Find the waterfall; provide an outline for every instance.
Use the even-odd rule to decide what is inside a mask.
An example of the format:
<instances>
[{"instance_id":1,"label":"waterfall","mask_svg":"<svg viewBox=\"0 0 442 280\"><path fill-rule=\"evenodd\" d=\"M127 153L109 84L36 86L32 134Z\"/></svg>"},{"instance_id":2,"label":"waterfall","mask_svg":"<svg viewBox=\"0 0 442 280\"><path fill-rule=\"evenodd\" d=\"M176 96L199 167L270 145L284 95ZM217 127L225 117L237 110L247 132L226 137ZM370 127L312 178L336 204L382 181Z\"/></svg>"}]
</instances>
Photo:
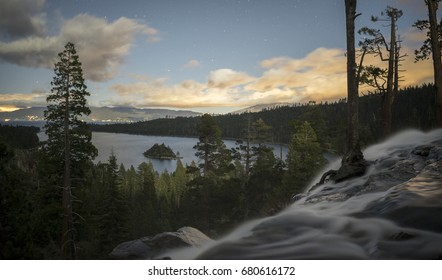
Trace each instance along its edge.
<instances>
[{"instance_id":1,"label":"waterfall","mask_svg":"<svg viewBox=\"0 0 442 280\"><path fill-rule=\"evenodd\" d=\"M246 222L221 239L203 247L182 249L166 253L173 259L357 259L437 259L442 257L442 129L426 133L413 130L400 133L379 144L371 146L364 150L364 156L371 165L364 176L336 184L328 182L318 188L308 188L303 197L275 216ZM326 166L325 171L339 167L340 159ZM320 172L311 185L318 181L323 172Z\"/></svg>"}]
</instances>

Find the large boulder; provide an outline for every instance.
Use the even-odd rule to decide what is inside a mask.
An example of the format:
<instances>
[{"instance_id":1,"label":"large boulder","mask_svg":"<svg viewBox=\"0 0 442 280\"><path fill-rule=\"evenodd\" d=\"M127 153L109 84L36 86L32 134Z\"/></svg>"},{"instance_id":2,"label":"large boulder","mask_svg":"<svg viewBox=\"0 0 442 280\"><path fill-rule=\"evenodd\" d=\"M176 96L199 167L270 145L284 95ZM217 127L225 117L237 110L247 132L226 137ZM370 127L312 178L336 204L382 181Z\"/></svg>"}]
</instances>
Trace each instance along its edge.
<instances>
[{"instance_id":1,"label":"large boulder","mask_svg":"<svg viewBox=\"0 0 442 280\"><path fill-rule=\"evenodd\" d=\"M192 227L183 227L174 232L166 232L158 234L153 237L146 237L122 243L115 247L109 256L114 259L155 259L172 249L176 249L186 247L199 247L206 244L212 240L199 230Z\"/></svg>"}]
</instances>

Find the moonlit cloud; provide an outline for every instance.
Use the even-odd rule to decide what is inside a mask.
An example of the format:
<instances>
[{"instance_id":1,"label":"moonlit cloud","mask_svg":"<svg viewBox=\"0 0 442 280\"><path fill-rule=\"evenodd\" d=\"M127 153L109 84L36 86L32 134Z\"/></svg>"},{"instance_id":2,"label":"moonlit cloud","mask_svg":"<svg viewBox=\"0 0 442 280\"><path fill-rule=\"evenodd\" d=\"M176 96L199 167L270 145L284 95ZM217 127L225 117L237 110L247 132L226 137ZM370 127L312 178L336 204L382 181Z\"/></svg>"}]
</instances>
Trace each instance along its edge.
<instances>
[{"instance_id":1,"label":"moonlit cloud","mask_svg":"<svg viewBox=\"0 0 442 280\"><path fill-rule=\"evenodd\" d=\"M195 59L191 59L193 60L190 60L182 67L191 69L195 68L199 68L201 67L201 63L197 60Z\"/></svg>"},{"instance_id":2,"label":"moonlit cloud","mask_svg":"<svg viewBox=\"0 0 442 280\"><path fill-rule=\"evenodd\" d=\"M415 62L414 53L414 49L404 46L401 50L401 54L408 54L401 63L400 70L402 71L400 74L402 77L399 83L400 87L406 87L415 85L419 85L425 83L429 83L433 82L433 67L431 59L423 61ZM378 67L387 68L386 62L380 62L378 57L367 57L366 64L370 64L378 66Z\"/></svg>"},{"instance_id":3,"label":"moonlit cloud","mask_svg":"<svg viewBox=\"0 0 442 280\"><path fill-rule=\"evenodd\" d=\"M205 106L206 107L220 107L231 106L232 102L236 102L236 105L245 106L247 102L240 89L236 87L223 88L207 86L207 83L202 83L192 80L186 80L174 85L168 85L165 78L140 81L126 84L117 84L110 87L109 90L116 93L117 97L113 100L109 100L108 105L112 105L121 104L130 106L145 107L165 107L188 108Z\"/></svg>"},{"instance_id":4,"label":"moonlit cloud","mask_svg":"<svg viewBox=\"0 0 442 280\"><path fill-rule=\"evenodd\" d=\"M407 41L407 45L416 43L420 45L427 39L427 35L426 32L423 32L415 28L411 28L410 30L403 35L402 34L403 40Z\"/></svg>"},{"instance_id":5,"label":"moonlit cloud","mask_svg":"<svg viewBox=\"0 0 442 280\"><path fill-rule=\"evenodd\" d=\"M22 108L19 108L14 105L0 105L0 113L3 112L12 112L20 109Z\"/></svg>"},{"instance_id":6,"label":"moonlit cloud","mask_svg":"<svg viewBox=\"0 0 442 280\"><path fill-rule=\"evenodd\" d=\"M187 108L196 103L205 102L211 103L210 97L206 94L204 94L204 85L192 80L188 80L174 85L167 85L165 79L152 79L150 80L126 84L117 84L110 87L111 91L115 92L119 95L116 100L112 100L111 103L129 105L127 106L148 107L159 107L168 106L182 108Z\"/></svg>"},{"instance_id":7,"label":"moonlit cloud","mask_svg":"<svg viewBox=\"0 0 442 280\"><path fill-rule=\"evenodd\" d=\"M18 93L0 94L0 98L1 110L6 111L11 111L32 106L46 106L46 93L41 93L37 92L35 93Z\"/></svg>"},{"instance_id":8,"label":"moonlit cloud","mask_svg":"<svg viewBox=\"0 0 442 280\"><path fill-rule=\"evenodd\" d=\"M177 84L168 84L166 78L153 79L145 77L133 83L121 84L115 84L108 89L118 95L106 105L124 104L129 106L150 107L170 107L185 108L212 107L249 106L268 103L304 103L312 100L317 101L330 101L346 97L346 63L345 50L335 49L318 48L303 58L276 57L264 60L260 63L263 70L262 74L257 77L231 69L218 69L210 72L206 83L202 83L192 80L187 80ZM407 71L403 72L405 82L401 82L401 87L432 81L432 68L428 61L416 63L409 57L402 64ZM386 67L375 57L367 57L366 63ZM412 50L403 48L404 53ZM362 92L370 89L362 87Z\"/></svg>"},{"instance_id":9,"label":"moonlit cloud","mask_svg":"<svg viewBox=\"0 0 442 280\"><path fill-rule=\"evenodd\" d=\"M119 67L124 63L124 59L129 53L133 43L134 38L136 34L142 34L148 38L157 38L153 41L159 41L159 31L147 25L128 18L122 17L113 22L109 22L102 18L98 18L87 14L80 14L71 19L64 22L57 36L46 37L32 36L15 40L10 42L0 42L0 60L14 64L31 67L40 67L52 69L58 53L63 50L64 46L67 42L72 42L75 44L83 66L85 78L94 81L106 81L112 79L116 74Z\"/></svg>"},{"instance_id":10,"label":"moonlit cloud","mask_svg":"<svg viewBox=\"0 0 442 280\"><path fill-rule=\"evenodd\" d=\"M305 57L300 59L296 59L285 57L272 58L261 62L261 65L265 70L261 77L251 84L246 87L247 90L254 91L262 94L273 93L276 100L275 102L306 102L312 100L329 100L336 99L344 95L346 84L346 59L344 55L344 51L339 49L332 49L318 48ZM276 88L280 94L275 95Z\"/></svg>"},{"instance_id":11,"label":"moonlit cloud","mask_svg":"<svg viewBox=\"0 0 442 280\"><path fill-rule=\"evenodd\" d=\"M45 0L2 0L0 12L0 32L4 34L8 37L14 39L29 36L41 36L45 35L47 31L46 24L46 17L45 13L41 12L45 3Z\"/></svg>"},{"instance_id":12,"label":"moonlit cloud","mask_svg":"<svg viewBox=\"0 0 442 280\"><path fill-rule=\"evenodd\" d=\"M399 83L400 88L405 87L423 84L424 83L432 83L434 79L433 66L431 56L428 60L416 62L414 51L422 45L426 38L426 32L421 32L414 28L410 28L402 33L401 36L402 44L400 52L401 55L406 55L402 59L400 66L401 73L400 74L402 77ZM383 68L388 68L388 62L381 62L379 57L367 56L364 62L365 65L374 65ZM368 90L368 87L361 87L361 91Z\"/></svg>"},{"instance_id":13,"label":"moonlit cloud","mask_svg":"<svg viewBox=\"0 0 442 280\"><path fill-rule=\"evenodd\" d=\"M238 72L231 69L219 69L209 73L207 86L211 88L218 88L222 89L236 86L248 83L255 79L247 74L242 72Z\"/></svg>"},{"instance_id":14,"label":"moonlit cloud","mask_svg":"<svg viewBox=\"0 0 442 280\"><path fill-rule=\"evenodd\" d=\"M86 14L82 14L66 22L61 30L61 36L66 41L76 42L78 46L78 52L83 65L86 78L95 81L105 81L109 80L115 76L119 66L123 63L126 56L130 51L135 34L140 33L150 36L155 36L158 32L153 28L130 19L122 17L111 23L109 23L103 19L94 17Z\"/></svg>"}]
</instances>

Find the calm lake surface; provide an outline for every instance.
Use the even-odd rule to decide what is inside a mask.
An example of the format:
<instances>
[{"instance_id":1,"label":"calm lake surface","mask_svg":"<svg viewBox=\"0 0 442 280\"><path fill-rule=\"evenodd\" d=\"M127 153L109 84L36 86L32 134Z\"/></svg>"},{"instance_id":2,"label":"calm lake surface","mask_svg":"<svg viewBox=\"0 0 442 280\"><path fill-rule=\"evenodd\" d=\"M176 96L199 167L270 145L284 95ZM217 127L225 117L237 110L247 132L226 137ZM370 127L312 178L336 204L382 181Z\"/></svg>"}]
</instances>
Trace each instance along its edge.
<instances>
[{"instance_id":1,"label":"calm lake surface","mask_svg":"<svg viewBox=\"0 0 442 280\"><path fill-rule=\"evenodd\" d=\"M199 140L197 138L175 137L153 136L122 134L99 132L93 132L92 137L92 141L98 150L98 155L93 162L107 162L112 151L117 158L118 164L123 164L127 169L131 166L137 167L143 162L152 162L155 170L161 173L166 170L172 173L176 168L176 160L165 160L151 159L144 157L143 152L157 143L159 144L163 143L171 148L175 153L179 153L183 164L189 164L193 161L197 162L198 160L195 156L195 151L193 148ZM280 158L281 150L280 145L270 145L274 148L275 155ZM229 149L235 147L235 141L229 140L224 140L224 142ZM287 152L287 147L283 145L282 150L283 159L285 159ZM39 132L40 141L46 139L44 132Z\"/></svg>"}]
</instances>

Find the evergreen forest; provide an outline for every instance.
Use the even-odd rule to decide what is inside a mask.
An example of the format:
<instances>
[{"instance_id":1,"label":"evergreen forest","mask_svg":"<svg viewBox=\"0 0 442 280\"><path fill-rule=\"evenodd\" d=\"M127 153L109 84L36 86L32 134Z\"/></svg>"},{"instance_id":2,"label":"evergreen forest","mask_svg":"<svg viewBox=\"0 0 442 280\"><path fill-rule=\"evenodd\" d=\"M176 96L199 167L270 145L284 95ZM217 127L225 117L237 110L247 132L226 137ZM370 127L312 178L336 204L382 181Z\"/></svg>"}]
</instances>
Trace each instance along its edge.
<instances>
[{"instance_id":1,"label":"evergreen forest","mask_svg":"<svg viewBox=\"0 0 442 280\"><path fill-rule=\"evenodd\" d=\"M254 113L228 114L213 116L220 128L223 139L243 139L243 133L247 126L247 119L261 119L272 128L272 135L269 141L275 143L289 144L293 131L292 127L294 122L308 121L315 130L322 148L326 150L329 149L340 154L344 152L344 142L346 127L347 105L346 98L332 102L323 102L319 103L311 102L304 104L295 104L291 106L277 106ZM436 127L436 117L434 105L435 88L430 84L410 87L399 90L392 107L392 133L398 132L408 128L427 130ZM143 122L121 124L91 125L93 131L146 135L177 136L198 137L197 126L199 117L178 117L173 119L167 118ZM359 101L360 139L362 147L375 143L383 138L382 127L382 113L383 93L377 92L361 96Z\"/></svg>"},{"instance_id":2,"label":"evergreen forest","mask_svg":"<svg viewBox=\"0 0 442 280\"><path fill-rule=\"evenodd\" d=\"M388 41L375 29L363 28L359 32L365 40L359 43L358 54L359 61L355 60L354 23L356 16L356 0L345 0L347 41L347 98L338 101L277 106L254 113L216 115L206 114L196 117L167 118L127 124L91 125L81 119L91 114L87 99L91 94L86 86L81 62L73 43L68 42L55 60L54 73L50 91L46 98L45 124L43 128L48 139L40 143L37 136L40 129L32 127L0 125L0 259L108 259L111 251L120 243L188 226L197 228L212 238L218 238L239 224L251 219L276 214L298 198L327 163L323 155L330 152L343 157L341 169L348 173L337 171L336 181L360 175L368 168L360 149L380 141L396 132L411 128L427 130L442 126L442 65L440 59L440 23L431 21L416 22L417 27L428 33L422 49L416 51L416 59L428 59L433 52L435 75L434 84L427 84L399 89L401 60L400 45L393 31ZM176 169L170 172L157 173L148 159L138 166L119 165L116 157L112 152L106 162L93 163L98 151L91 141L93 131L163 136L195 136L194 151L197 161L185 166L178 158ZM375 55L388 54L388 68L384 69L362 64L365 54ZM287 159L283 160L275 155L268 143L277 143L288 147ZM388 6L385 19L393 26L403 12ZM222 139L234 139L237 144L235 148L227 148ZM368 93L359 92L359 85L369 86L372 91ZM428 0L426 4L431 7L440 1Z\"/></svg>"}]
</instances>

